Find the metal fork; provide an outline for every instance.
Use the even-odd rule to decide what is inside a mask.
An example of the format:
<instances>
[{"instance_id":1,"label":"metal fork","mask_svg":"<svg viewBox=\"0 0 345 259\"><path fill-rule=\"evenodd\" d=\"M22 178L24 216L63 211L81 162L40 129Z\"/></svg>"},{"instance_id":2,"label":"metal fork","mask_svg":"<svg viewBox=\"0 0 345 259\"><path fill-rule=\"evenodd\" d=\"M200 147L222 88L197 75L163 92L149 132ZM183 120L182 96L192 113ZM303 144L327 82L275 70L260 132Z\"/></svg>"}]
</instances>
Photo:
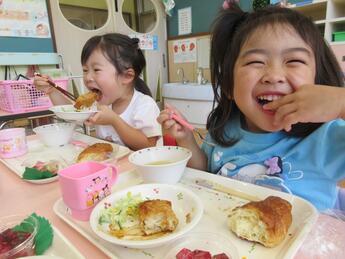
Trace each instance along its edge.
<instances>
[{"instance_id":1,"label":"metal fork","mask_svg":"<svg viewBox=\"0 0 345 259\"><path fill-rule=\"evenodd\" d=\"M175 113L172 113L171 118L178 122L180 124L192 131L195 132L200 139L201 141L210 146L214 147L217 145L214 143L208 142L202 134L190 124L180 116Z\"/></svg>"},{"instance_id":2,"label":"metal fork","mask_svg":"<svg viewBox=\"0 0 345 259\"><path fill-rule=\"evenodd\" d=\"M193 132L197 133L198 136L202 142L210 146L214 147L217 145L214 143L208 142L205 138L199 131L194 128L194 131Z\"/></svg>"}]
</instances>

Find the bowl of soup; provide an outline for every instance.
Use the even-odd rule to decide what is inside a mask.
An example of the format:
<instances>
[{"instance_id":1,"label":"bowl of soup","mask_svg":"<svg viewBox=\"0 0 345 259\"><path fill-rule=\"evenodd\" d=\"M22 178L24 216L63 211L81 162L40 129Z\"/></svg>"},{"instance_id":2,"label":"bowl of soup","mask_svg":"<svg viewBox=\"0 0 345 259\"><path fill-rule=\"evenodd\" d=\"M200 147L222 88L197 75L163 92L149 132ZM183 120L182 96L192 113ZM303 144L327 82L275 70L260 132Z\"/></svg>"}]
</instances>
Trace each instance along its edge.
<instances>
[{"instance_id":1,"label":"bowl of soup","mask_svg":"<svg viewBox=\"0 0 345 259\"><path fill-rule=\"evenodd\" d=\"M71 139L73 135L76 124L74 123L64 123L60 122L62 123L56 123L44 125L39 126L34 128L33 130L41 141L47 146L52 147L57 147L62 146L68 144Z\"/></svg>"},{"instance_id":2,"label":"bowl of soup","mask_svg":"<svg viewBox=\"0 0 345 259\"><path fill-rule=\"evenodd\" d=\"M181 178L186 168L187 163L192 156L192 152L186 148L175 146L159 146L155 147L152 147L139 150L133 153L129 157L129 161L136 166L138 172L142 178L145 183L162 183L173 184L178 182Z\"/></svg>"}]
</instances>

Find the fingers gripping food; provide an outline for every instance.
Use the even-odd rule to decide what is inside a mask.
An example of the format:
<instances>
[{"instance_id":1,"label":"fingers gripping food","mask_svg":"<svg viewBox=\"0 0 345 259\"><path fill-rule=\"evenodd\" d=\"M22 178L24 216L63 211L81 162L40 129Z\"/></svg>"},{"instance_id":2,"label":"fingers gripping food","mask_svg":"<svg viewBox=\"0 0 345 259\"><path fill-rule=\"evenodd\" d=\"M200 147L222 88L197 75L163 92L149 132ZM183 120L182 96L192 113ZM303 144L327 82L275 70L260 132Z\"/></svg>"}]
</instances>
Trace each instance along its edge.
<instances>
[{"instance_id":1,"label":"fingers gripping food","mask_svg":"<svg viewBox=\"0 0 345 259\"><path fill-rule=\"evenodd\" d=\"M149 200L143 202L139 204L139 216L140 226L146 235L149 235L161 232L169 232L174 231L178 223L178 219L172 209L171 202L166 200Z\"/></svg>"},{"instance_id":2,"label":"fingers gripping food","mask_svg":"<svg viewBox=\"0 0 345 259\"><path fill-rule=\"evenodd\" d=\"M270 196L262 201L254 202L250 202L233 210L229 216L228 223L229 228L238 236L244 239L260 243L267 247L272 247L276 246L284 240L292 221L291 208L291 204L287 201L279 197L274 196Z\"/></svg>"},{"instance_id":3,"label":"fingers gripping food","mask_svg":"<svg viewBox=\"0 0 345 259\"><path fill-rule=\"evenodd\" d=\"M103 161L109 158L109 153L113 152L113 148L111 144L105 143L96 143L84 149L79 155L77 159L77 162L88 161Z\"/></svg>"},{"instance_id":4,"label":"fingers gripping food","mask_svg":"<svg viewBox=\"0 0 345 259\"><path fill-rule=\"evenodd\" d=\"M79 110L85 108L91 107L93 104L98 98L98 93L94 91L91 91L83 95L80 95L76 100L74 107Z\"/></svg>"}]
</instances>

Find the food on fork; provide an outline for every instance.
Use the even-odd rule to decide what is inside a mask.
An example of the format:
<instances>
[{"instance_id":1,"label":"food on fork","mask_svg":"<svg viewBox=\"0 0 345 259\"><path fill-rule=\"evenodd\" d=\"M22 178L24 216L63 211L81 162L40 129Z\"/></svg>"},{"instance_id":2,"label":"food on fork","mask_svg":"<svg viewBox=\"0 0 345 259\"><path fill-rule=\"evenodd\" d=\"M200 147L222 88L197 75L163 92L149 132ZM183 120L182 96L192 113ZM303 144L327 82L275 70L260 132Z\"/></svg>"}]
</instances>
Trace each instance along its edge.
<instances>
[{"instance_id":1,"label":"food on fork","mask_svg":"<svg viewBox=\"0 0 345 259\"><path fill-rule=\"evenodd\" d=\"M86 148L79 154L77 158L77 162L90 161L103 161L109 158L109 154L113 152L113 147L111 144L105 143L96 143Z\"/></svg>"},{"instance_id":2,"label":"food on fork","mask_svg":"<svg viewBox=\"0 0 345 259\"><path fill-rule=\"evenodd\" d=\"M75 103L74 106L77 110L84 109L82 108L87 108L91 107L98 98L99 95L98 94L96 91L91 91L83 95L81 95L77 98Z\"/></svg>"},{"instance_id":3,"label":"food on fork","mask_svg":"<svg viewBox=\"0 0 345 259\"><path fill-rule=\"evenodd\" d=\"M229 228L238 236L241 238L260 243L267 247L273 247L278 245L284 240L292 221L291 209L292 207L289 202L279 197L273 196L269 196L264 200L256 202L250 202L234 209L229 216L228 223Z\"/></svg>"},{"instance_id":4,"label":"food on fork","mask_svg":"<svg viewBox=\"0 0 345 259\"><path fill-rule=\"evenodd\" d=\"M140 226L146 235L149 235L162 232L171 232L175 230L178 224L178 220L173 210L172 209L171 202L166 200L162 200L156 199L158 200L148 200L143 202L139 204L139 214Z\"/></svg>"}]
</instances>

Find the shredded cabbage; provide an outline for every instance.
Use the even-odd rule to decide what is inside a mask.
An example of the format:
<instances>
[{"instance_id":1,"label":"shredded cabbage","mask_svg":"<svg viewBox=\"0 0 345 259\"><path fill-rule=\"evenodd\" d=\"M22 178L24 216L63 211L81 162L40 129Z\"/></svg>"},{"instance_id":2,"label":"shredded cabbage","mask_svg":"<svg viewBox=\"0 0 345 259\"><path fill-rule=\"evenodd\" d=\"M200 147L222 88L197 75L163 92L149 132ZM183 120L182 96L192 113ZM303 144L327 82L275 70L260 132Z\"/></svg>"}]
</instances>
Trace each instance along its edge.
<instances>
[{"instance_id":1,"label":"shredded cabbage","mask_svg":"<svg viewBox=\"0 0 345 259\"><path fill-rule=\"evenodd\" d=\"M98 222L99 226L105 231L109 230L109 225L113 229L120 230L125 228L129 228L135 226L139 224L138 212L138 208L139 204L143 201L141 194L133 195L129 191L125 197L119 200L114 204L110 207L102 209L100 215Z\"/></svg>"}]
</instances>

